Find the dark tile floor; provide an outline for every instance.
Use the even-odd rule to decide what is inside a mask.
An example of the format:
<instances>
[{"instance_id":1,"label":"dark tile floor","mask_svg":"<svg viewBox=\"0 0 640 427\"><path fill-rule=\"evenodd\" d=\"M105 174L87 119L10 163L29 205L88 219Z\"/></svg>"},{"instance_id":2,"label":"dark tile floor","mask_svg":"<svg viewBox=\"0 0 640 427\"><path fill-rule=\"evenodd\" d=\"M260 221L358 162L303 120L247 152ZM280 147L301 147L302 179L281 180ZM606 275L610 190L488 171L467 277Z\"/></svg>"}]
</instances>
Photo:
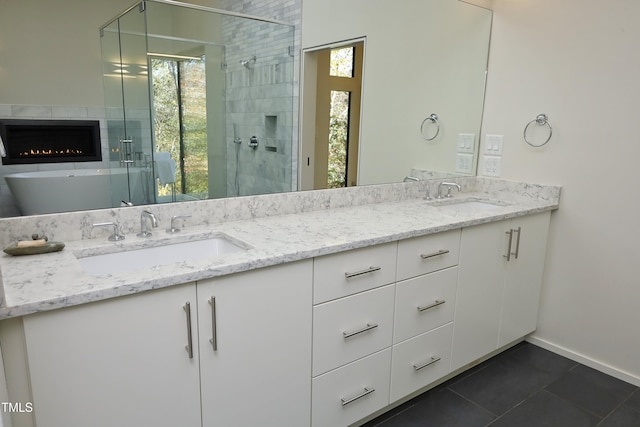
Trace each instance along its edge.
<instances>
[{"instance_id":1,"label":"dark tile floor","mask_svg":"<svg viewBox=\"0 0 640 427\"><path fill-rule=\"evenodd\" d=\"M565 358L529 343L524 342L518 345L367 423L365 427L486 427L640 427L640 391L637 387Z\"/></svg>"}]
</instances>

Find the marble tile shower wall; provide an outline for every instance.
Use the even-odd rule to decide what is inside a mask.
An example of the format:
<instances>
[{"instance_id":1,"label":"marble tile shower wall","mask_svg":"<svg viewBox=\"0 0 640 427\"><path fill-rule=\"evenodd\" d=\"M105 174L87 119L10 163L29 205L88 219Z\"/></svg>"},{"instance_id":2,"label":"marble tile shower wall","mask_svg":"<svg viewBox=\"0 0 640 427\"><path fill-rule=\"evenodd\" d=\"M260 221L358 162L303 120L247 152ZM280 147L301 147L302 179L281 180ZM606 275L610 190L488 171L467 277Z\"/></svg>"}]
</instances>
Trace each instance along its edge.
<instances>
[{"instance_id":1,"label":"marble tile shower wall","mask_svg":"<svg viewBox=\"0 0 640 427\"><path fill-rule=\"evenodd\" d=\"M104 108L98 107L64 106L29 105L20 105L0 104L0 119L32 119L55 120L99 120L102 150L102 162L76 162L8 165L0 165L0 212L0 217L11 217L19 215L15 202L3 176L11 173L45 171L69 169L83 169L104 168L108 166L109 152Z\"/></svg>"},{"instance_id":2,"label":"marble tile shower wall","mask_svg":"<svg viewBox=\"0 0 640 427\"><path fill-rule=\"evenodd\" d=\"M291 191L297 188L298 136L299 73L300 65L299 49L300 41L301 0L263 0L240 1L223 0L221 6L226 10L288 22L295 27L292 35L292 28L256 21L232 19L223 23L227 67L226 96L227 118L227 186L229 195L244 195ZM247 145L249 138L254 135L258 137L259 145L255 151ZM256 60L248 70L240 62L256 56ZM239 147L232 143L235 136L241 137L244 143ZM238 181L236 189L236 173Z\"/></svg>"}]
</instances>

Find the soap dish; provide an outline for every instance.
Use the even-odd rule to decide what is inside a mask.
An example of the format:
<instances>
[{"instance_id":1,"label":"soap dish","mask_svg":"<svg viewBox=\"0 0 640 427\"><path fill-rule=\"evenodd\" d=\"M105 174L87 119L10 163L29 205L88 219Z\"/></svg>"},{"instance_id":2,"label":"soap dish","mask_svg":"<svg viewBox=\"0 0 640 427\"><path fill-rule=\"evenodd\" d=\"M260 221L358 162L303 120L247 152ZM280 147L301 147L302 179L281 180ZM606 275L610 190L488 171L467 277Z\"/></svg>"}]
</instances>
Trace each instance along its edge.
<instances>
[{"instance_id":1,"label":"soap dish","mask_svg":"<svg viewBox=\"0 0 640 427\"><path fill-rule=\"evenodd\" d=\"M10 255L16 256L48 253L60 251L66 246L63 242L48 242L42 245L28 246L18 246L17 242L10 245L4 249L4 252Z\"/></svg>"}]
</instances>

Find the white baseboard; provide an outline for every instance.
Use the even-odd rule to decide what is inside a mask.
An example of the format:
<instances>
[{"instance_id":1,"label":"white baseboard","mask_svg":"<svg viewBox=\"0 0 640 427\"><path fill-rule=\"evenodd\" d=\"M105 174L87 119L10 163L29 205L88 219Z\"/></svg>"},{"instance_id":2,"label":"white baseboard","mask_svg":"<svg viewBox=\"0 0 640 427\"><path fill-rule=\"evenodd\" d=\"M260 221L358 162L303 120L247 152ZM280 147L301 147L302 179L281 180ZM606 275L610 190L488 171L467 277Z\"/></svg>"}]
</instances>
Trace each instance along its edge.
<instances>
[{"instance_id":1,"label":"white baseboard","mask_svg":"<svg viewBox=\"0 0 640 427\"><path fill-rule=\"evenodd\" d=\"M568 358L572 360L621 380L640 387L640 377L636 376L624 371L588 357L579 353L532 335L526 338L526 341L557 354Z\"/></svg>"}]
</instances>

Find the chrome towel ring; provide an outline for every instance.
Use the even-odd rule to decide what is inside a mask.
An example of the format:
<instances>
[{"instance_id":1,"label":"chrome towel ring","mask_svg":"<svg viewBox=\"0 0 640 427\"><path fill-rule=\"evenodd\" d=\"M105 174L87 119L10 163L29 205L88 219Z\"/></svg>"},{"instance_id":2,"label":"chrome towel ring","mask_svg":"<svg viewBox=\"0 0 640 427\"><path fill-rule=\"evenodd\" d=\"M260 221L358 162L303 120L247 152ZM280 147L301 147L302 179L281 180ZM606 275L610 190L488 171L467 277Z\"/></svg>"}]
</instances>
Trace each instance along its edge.
<instances>
[{"instance_id":1,"label":"chrome towel ring","mask_svg":"<svg viewBox=\"0 0 640 427\"><path fill-rule=\"evenodd\" d=\"M438 116L434 113L433 112L430 116L424 119L421 125L420 130L422 137L427 141L431 141L435 139L439 133L440 129L440 125L438 120ZM425 125L427 122L431 122L431 124L435 124L436 126L436 130L435 134L431 137L428 137L425 133Z\"/></svg>"},{"instance_id":2,"label":"chrome towel ring","mask_svg":"<svg viewBox=\"0 0 640 427\"><path fill-rule=\"evenodd\" d=\"M552 136L553 130L548 120L548 116L544 113L540 113L535 119L530 121L525 127L523 134L524 139L527 144L533 147L539 147L543 146L549 142ZM530 141L527 137L527 132L529 128L533 123L535 123L540 126L547 126L549 130L549 134L547 138L543 143L539 144L535 144Z\"/></svg>"}]
</instances>

